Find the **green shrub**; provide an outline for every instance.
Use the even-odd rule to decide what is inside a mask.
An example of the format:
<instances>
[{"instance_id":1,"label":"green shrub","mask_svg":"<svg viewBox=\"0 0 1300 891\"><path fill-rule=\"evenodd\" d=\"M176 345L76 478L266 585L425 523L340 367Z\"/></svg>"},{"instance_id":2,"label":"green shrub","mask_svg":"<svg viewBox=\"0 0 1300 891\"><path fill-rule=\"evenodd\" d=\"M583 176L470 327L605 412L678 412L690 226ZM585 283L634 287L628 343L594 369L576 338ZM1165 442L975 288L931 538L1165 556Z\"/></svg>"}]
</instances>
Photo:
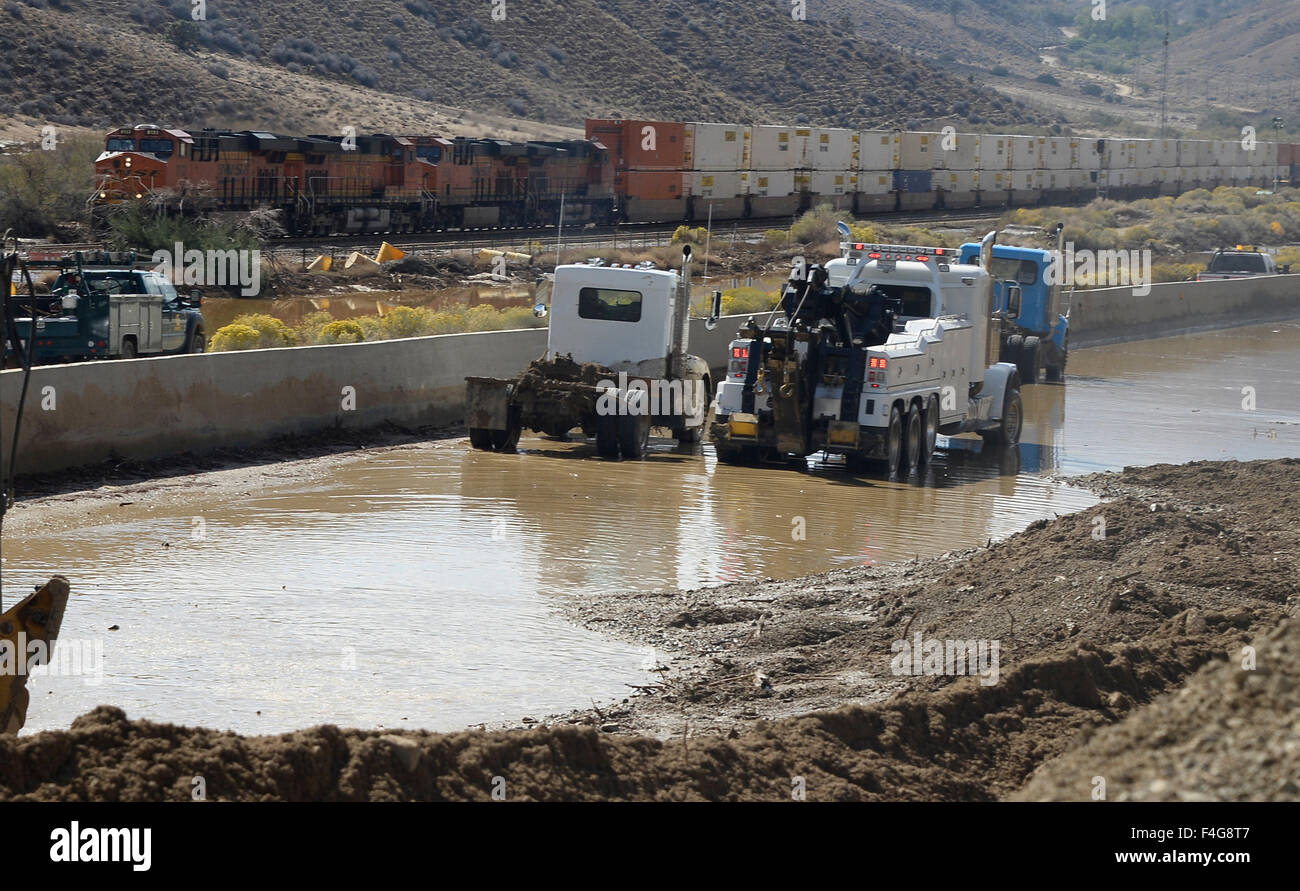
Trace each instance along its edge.
<instances>
[{"instance_id":1,"label":"green shrub","mask_svg":"<svg viewBox=\"0 0 1300 891\"><path fill-rule=\"evenodd\" d=\"M790 227L790 240L803 244L820 244L833 240L838 241L837 225L841 214L829 205L821 205L806 212Z\"/></svg>"},{"instance_id":2,"label":"green shrub","mask_svg":"<svg viewBox=\"0 0 1300 891\"><path fill-rule=\"evenodd\" d=\"M764 234L764 240L767 244L774 245L784 245L789 239L789 231L778 229L769 229Z\"/></svg>"},{"instance_id":3,"label":"green shrub","mask_svg":"<svg viewBox=\"0 0 1300 891\"><path fill-rule=\"evenodd\" d=\"M267 314L257 313L240 315L232 321L231 325L243 325L252 329L258 334L258 348L267 348L297 345L298 340L294 332L285 325L283 321Z\"/></svg>"},{"instance_id":4,"label":"green shrub","mask_svg":"<svg viewBox=\"0 0 1300 891\"><path fill-rule=\"evenodd\" d=\"M702 247L706 242L708 235L708 229L705 227L700 227L692 228L687 225L682 225L675 230L672 239L672 243L676 244L681 243L691 243Z\"/></svg>"},{"instance_id":5,"label":"green shrub","mask_svg":"<svg viewBox=\"0 0 1300 891\"><path fill-rule=\"evenodd\" d=\"M385 337L389 339L394 339L421 336L430 333L432 314L428 309L402 306L398 306L389 309L382 317Z\"/></svg>"},{"instance_id":6,"label":"green shrub","mask_svg":"<svg viewBox=\"0 0 1300 891\"><path fill-rule=\"evenodd\" d=\"M302 320L293 330L298 344L318 344L322 329L334 320L331 314L325 311L316 311L305 316Z\"/></svg>"}]
</instances>

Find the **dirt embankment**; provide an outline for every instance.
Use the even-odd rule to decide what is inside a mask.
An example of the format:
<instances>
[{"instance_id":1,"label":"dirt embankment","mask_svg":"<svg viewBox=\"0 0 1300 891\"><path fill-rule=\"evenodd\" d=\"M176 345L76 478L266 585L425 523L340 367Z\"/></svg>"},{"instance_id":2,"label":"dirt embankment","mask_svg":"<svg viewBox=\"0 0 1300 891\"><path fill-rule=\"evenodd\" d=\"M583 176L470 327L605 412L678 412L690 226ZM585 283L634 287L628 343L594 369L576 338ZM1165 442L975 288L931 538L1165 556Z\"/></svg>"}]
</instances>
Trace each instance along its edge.
<instances>
[{"instance_id":1,"label":"dirt embankment","mask_svg":"<svg viewBox=\"0 0 1300 891\"><path fill-rule=\"evenodd\" d=\"M1108 779L1108 798L1298 798L1294 678L1300 662L1292 620L1300 599L1300 459L1248 463L1216 462L1146 468L1092 477L1086 482L1113 499L1083 513L1040 523L998 545L938 560L714 589L605 596L574 609L585 623L662 648L667 663L661 683L615 707L566 716L526 730L445 734L346 731L327 726L274 737L250 737L129 720L118 710L102 706L64 731L0 741L0 799L189 799L197 775L213 799L486 799L499 789L510 799L787 799L801 787L810 800L1087 798L1099 773ZM996 684L987 676L895 673L896 647L919 639L997 642ZM1255 639L1255 669L1240 668L1242 648Z\"/></svg>"}]
</instances>

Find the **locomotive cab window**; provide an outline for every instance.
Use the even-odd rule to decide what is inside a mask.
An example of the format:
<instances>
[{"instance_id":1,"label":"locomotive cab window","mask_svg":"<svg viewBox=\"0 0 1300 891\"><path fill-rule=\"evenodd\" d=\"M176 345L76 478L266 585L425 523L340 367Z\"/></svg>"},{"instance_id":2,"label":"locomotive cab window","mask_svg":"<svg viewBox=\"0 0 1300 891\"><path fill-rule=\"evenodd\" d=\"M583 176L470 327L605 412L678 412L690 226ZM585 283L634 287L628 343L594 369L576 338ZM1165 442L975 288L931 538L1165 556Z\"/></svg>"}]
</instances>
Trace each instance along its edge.
<instances>
[{"instance_id":1,"label":"locomotive cab window","mask_svg":"<svg viewBox=\"0 0 1300 891\"><path fill-rule=\"evenodd\" d=\"M133 139L129 138L112 138L107 141L106 151L111 152L126 152L135 150L135 144Z\"/></svg>"},{"instance_id":2,"label":"locomotive cab window","mask_svg":"<svg viewBox=\"0 0 1300 891\"><path fill-rule=\"evenodd\" d=\"M173 152L173 144L171 140L165 139L142 139L140 145L140 152L149 153L161 156L170 156Z\"/></svg>"},{"instance_id":3,"label":"locomotive cab window","mask_svg":"<svg viewBox=\"0 0 1300 891\"><path fill-rule=\"evenodd\" d=\"M585 319L607 321L638 322L641 318L642 296L640 292L624 290L586 287L581 289L579 295L579 316Z\"/></svg>"}]
</instances>

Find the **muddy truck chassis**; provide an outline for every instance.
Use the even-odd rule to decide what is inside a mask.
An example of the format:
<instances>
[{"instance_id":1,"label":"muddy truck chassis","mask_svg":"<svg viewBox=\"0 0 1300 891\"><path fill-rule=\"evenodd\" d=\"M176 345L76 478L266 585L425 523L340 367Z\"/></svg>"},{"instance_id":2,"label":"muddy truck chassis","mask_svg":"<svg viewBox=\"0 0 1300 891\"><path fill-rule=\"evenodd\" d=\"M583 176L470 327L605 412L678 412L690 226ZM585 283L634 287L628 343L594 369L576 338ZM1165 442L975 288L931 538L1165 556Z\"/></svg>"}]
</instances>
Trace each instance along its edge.
<instances>
[{"instance_id":1,"label":"muddy truck chassis","mask_svg":"<svg viewBox=\"0 0 1300 891\"><path fill-rule=\"evenodd\" d=\"M651 427L668 428L680 443L701 441L712 395L712 383L707 361L687 353L689 325L689 272L691 251L684 248L682 272L579 265L557 267L549 309L539 300L537 315L551 315L547 352L516 378L467 377L466 420L472 447L487 451L514 451L524 429L564 439L576 428L595 440L597 453L604 458L640 459L646 454ZM708 325L716 324L721 295L715 293Z\"/></svg>"},{"instance_id":2,"label":"muddy truck chassis","mask_svg":"<svg viewBox=\"0 0 1300 891\"><path fill-rule=\"evenodd\" d=\"M991 312L991 279L980 267L959 264L951 249L859 244L844 244L845 256L823 268L797 269L783 292L780 311L762 328L751 318L730 346L727 374L718 391L710 436L720 462L737 464L797 460L819 451L843 455L851 468L882 461L891 476L922 467L931 459L937 436L976 432L993 444L1016 446L1023 421L1018 367L995 360L999 343L998 321ZM987 270L995 233L982 242Z\"/></svg>"}]
</instances>

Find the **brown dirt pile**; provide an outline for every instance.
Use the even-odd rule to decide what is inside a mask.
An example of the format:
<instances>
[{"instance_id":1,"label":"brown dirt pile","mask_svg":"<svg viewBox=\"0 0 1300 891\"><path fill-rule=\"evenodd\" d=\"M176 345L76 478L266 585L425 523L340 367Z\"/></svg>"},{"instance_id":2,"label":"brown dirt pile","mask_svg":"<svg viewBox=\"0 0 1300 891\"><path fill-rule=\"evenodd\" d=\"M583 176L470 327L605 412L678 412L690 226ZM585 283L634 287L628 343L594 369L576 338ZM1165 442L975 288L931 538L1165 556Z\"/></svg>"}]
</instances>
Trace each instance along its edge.
<instances>
[{"instance_id":1,"label":"brown dirt pile","mask_svg":"<svg viewBox=\"0 0 1300 891\"><path fill-rule=\"evenodd\" d=\"M273 737L251 737L129 720L117 709L101 707L62 731L0 741L0 799L190 799L194 776L203 776L210 799L488 799L502 777L506 799L789 799L800 777L811 800L988 800L1013 796L1082 798L1081 775L1110 774L1112 797L1166 794L1148 779L1182 776L1172 787L1215 797L1295 797L1295 735L1294 644L1281 632L1260 645L1260 665L1279 666L1264 674L1231 669L1243 645L1293 615L1300 589L1300 460L1159 466L1094 477L1087 482L1115 499L1086 512L1042 523L990 548L938 560L714 589L605 596L574 611L586 623L660 647L671 657L661 685L614 708L576 714L536 729L445 734L347 731L328 726ZM893 675L891 644L919 632L926 638L995 639L1002 644L999 682L987 687L973 677ZM1266 738L1235 762L1232 753L1254 732Z\"/></svg>"}]
</instances>

